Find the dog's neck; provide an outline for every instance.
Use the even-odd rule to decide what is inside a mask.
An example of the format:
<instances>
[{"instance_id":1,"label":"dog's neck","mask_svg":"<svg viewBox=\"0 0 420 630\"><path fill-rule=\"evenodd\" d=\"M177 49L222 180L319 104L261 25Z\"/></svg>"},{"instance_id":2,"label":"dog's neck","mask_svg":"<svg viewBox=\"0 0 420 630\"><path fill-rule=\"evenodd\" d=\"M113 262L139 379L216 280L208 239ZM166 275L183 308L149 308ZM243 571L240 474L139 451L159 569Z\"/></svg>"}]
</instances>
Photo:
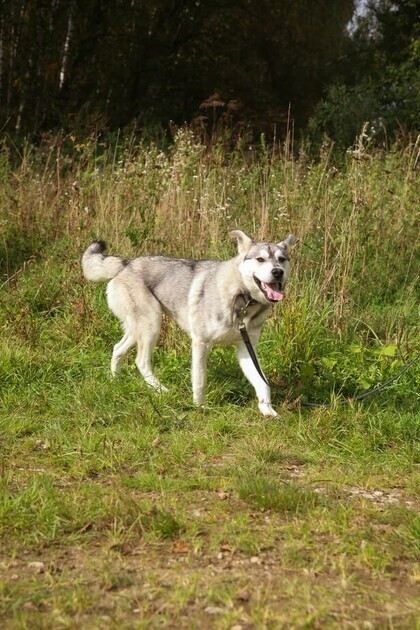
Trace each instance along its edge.
<instances>
[{"instance_id":1,"label":"dog's neck","mask_svg":"<svg viewBox=\"0 0 420 630\"><path fill-rule=\"evenodd\" d=\"M247 308L256 305L258 302L254 299L252 297L250 293L245 291L236 296L233 302L232 311L232 317L233 321L239 320L243 319Z\"/></svg>"},{"instance_id":2,"label":"dog's neck","mask_svg":"<svg viewBox=\"0 0 420 630\"><path fill-rule=\"evenodd\" d=\"M253 297L252 299L251 293L247 291L244 291L244 292L240 294L236 297L236 302L237 300L241 300L244 302L244 306L247 307L252 306L258 303Z\"/></svg>"}]
</instances>

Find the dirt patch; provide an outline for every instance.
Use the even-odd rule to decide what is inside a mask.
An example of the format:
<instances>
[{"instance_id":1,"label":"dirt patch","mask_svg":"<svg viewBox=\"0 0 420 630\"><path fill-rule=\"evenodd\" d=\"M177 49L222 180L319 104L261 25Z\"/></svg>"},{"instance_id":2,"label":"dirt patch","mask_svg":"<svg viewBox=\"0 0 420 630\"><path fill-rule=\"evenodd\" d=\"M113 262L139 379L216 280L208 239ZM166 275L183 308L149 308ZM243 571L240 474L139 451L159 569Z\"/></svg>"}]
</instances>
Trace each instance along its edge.
<instances>
[{"instance_id":1,"label":"dirt patch","mask_svg":"<svg viewBox=\"0 0 420 630\"><path fill-rule=\"evenodd\" d=\"M336 559L322 563L316 558L311 558L310 550L300 549L297 561L293 560L279 529L279 535L270 548L247 554L239 551L231 541L221 541L217 546L201 541L193 537L156 541L132 538L117 542L105 538L89 539L82 545L48 545L37 550L23 550L13 558L2 557L0 565L1 576L4 582L3 613L4 627L13 627L12 621L18 619L39 627L62 627L69 624L89 628L123 628L164 626L170 628L224 628L247 630L253 628L298 628L311 621L311 627L318 628L335 625L344 628L409 627L415 616L416 584L407 577L406 568L396 569L389 579L385 576L373 578L372 573L355 564L345 566ZM255 531L281 526L276 514L255 512L252 516L252 526ZM226 515L240 505L228 497L215 499L227 504ZM203 514L201 503L191 506L191 513Z\"/></svg>"}]
</instances>

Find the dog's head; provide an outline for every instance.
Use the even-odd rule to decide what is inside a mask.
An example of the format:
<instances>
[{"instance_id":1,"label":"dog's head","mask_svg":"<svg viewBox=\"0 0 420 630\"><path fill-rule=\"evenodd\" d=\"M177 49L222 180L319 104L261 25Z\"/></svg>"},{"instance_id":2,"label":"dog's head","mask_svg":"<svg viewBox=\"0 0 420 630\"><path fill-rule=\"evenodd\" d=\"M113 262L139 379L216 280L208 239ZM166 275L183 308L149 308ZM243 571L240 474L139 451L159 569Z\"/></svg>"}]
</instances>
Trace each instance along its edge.
<instances>
[{"instance_id":1,"label":"dog's head","mask_svg":"<svg viewBox=\"0 0 420 630\"><path fill-rule=\"evenodd\" d=\"M229 233L230 237L238 239L238 252L243 258L239 266L243 281L252 298L263 304L275 304L284 298L284 290L290 270L289 257L289 247L297 240L293 234L288 235L286 239L279 243L257 243L240 230L234 230Z\"/></svg>"}]
</instances>

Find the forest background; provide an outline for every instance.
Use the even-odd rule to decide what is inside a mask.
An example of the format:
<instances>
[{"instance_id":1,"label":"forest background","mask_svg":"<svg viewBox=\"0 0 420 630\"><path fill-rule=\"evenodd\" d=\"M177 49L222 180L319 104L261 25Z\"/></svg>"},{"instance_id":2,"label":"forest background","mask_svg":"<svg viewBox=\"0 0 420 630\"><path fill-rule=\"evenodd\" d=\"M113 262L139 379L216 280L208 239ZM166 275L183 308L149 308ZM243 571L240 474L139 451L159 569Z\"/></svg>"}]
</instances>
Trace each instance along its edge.
<instances>
[{"instance_id":1,"label":"forest background","mask_svg":"<svg viewBox=\"0 0 420 630\"><path fill-rule=\"evenodd\" d=\"M366 120L379 141L417 130L420 105L419 54L419 6L415 0L374 0L367 2L314 0L244 0L207 2L200 0L11 0L0 4L0 123L2 131L13 136L29 135L35 139L54 129L81 134L127 129L154 135L184 122L213 127L218 120L240 131L284 135L290 124L319 138L325 133L344 146L350 145Z\"/></svg>"}]
</instances>

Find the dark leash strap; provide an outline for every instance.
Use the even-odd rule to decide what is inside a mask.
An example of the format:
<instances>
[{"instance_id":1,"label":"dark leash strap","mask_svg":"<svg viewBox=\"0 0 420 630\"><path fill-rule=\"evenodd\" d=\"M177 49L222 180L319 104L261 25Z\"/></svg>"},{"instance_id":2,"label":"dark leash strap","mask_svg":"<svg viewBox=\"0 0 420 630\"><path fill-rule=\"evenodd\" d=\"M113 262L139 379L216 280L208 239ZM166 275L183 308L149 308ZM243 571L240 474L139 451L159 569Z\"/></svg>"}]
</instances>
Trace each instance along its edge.
<instances>
[{"instance_id":1,"label":"dark leash strap","mask_svg":"<svg viewBox=\"0 0 420 630\"><path fill-rule=\"evenodd\" d=\"M239 326L239 330L241 334L243 340L245 344L251 359L258 373L266 384L269 385L269 384L261 368L257 357L249 337L245 324L242 321Z\"/></svg>"},{"instance_id":2,"label":"dark leash strap","mask_svg":"<svg viewBox=\"0 0 420 630\"><path fill-rule=\"evenodd\" d=\"M256 304L256 301L252 299L250 295L248 296L243 295L238 297L243 297L245 304L238 310L239 326L239 330L243 341L246 347L250 357L258 373L265 383L269 386L269 383L263 372L258 360L257 356L253 347L245 325L244 320L248 307Z\"/></svg>"},{"instance_id":3,"label":"dark leash strap","mask_svg":"<svg viewBox=\"0 0 420 630\"><path fill-rule=\"evenodd\" d=\"M420 352L415 357L402 367L400 371L385 382L375 385L374 387L367 391L349 398L343 399L336 401L340 404L344 404L358 402L383 390L396 380L410 368L414 364L420 359ZM300 405L313 408L318 407L323 407L328 408L332 406L331 403L320 403L304 401L300 401Z\"/></svg>"}]
</instances>

